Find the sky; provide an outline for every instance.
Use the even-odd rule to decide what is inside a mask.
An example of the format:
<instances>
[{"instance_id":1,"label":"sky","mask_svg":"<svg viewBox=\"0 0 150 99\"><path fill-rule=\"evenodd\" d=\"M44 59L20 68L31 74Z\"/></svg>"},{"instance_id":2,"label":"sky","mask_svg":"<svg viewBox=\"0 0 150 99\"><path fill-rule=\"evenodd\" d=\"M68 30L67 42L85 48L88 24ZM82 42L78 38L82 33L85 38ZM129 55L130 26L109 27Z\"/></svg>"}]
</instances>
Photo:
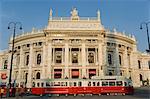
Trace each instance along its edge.
<instances>
[{"instance_id":1,"label":"sky","mask_svg":"<svg viewBox=\"0 0 150 99\"><path fill-rule=\"evenodd\" d=\"M115 27L117 31L121 32L125 31L126 34L132 34L136 37L138 50L142 52L143 52L148 48L147 39L146 28L144 24L143 26L143 30L140 30L140 25L142 22L146 22L150 21L150 0L0 0L0 51L5 50L3 49L8 49L8 43L13 31L12 29L10 30L7 29L9 21L10 22L21 22L23 27L23 31L26 32L30 32L34 26L34 28L42 29L46 26L48 22L49 10L51 7L53 10L53 16L70 16L70 12L73 7L76 7L79 13L79 16L86 17L93 17L97 15L96 13L98 9L101 11L101 19L102 23L106 29L113 30ZM22 32L17 27L16 32L17 34L21 34ZM149 33L150 31L150 23L149 26Z\"/></svg>"}]
</instances>

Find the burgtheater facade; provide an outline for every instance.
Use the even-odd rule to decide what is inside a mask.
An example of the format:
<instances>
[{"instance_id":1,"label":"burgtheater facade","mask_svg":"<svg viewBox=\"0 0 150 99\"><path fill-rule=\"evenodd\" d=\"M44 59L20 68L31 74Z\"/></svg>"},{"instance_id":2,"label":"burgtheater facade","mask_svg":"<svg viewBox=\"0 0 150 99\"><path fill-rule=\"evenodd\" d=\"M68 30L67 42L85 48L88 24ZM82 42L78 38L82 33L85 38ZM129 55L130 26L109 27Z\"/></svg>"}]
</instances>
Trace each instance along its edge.
<instances>
[{"instance_id":1,"label":"burgtheater facade","mask_svg":"<svg viewBox=\"0 0 150 99\"><path fill-rule=\"evenodd\" d=\"M80 17L76 8L71 10L71 17L53 17L53 12L50 8L48 23L47 27L42 30L38 30L33 28L30 33L22 33L21 35L17 35L15 39L15 50L13 64L12 79L12 83L16 82L15 83L20 86L22 85L31 88L34 83L41 81L45 79L61 79L70 78L75 79L90 78L93 76L101 77L106 76L110 76L117 75L124 76L131 79L133 82L134 86L139 86L150 80L150 63L150 55L146 53L142 53L137 50L137 43L135 38L131 35L128 36L123 33L117 32L115 29L112 31L105 29L101 22L100 15L100 11L97 11L97 17ZM10 67L11 54L10 50L12 46L12 40L10 38L9 49L0 53L0 63L1 65L0 70L1 84L6 84L8 83Z\"/></svg>"}]
</instances>

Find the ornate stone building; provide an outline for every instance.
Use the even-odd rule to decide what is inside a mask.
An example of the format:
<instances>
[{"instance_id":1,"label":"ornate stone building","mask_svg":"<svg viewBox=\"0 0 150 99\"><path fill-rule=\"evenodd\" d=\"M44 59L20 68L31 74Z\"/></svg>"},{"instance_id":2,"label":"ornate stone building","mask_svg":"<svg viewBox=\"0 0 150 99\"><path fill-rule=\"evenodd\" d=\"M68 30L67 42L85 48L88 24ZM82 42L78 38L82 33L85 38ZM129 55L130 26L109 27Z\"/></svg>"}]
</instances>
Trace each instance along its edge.
<instances>
[{"instance_id":1,"label":"ornate stone building","mask_svg":"<svg viewBox=\"0 0 150 99\"><path fill-rule=\"evenodd\" d=\"M117 32L115 29L112 31L105 29L101 22L100 15L100 10L97 11L97 17L80 17L76 8L71 10L71 17L53 17L53 13L51 8L50 11L49 18L47 27L42 30L37 30L33 28L30 33L22 33L21 35L17 35L15 39L15 51L13 64L12 81L16 83L20 86L21 85L25 85L28 87L30 87L37 82L41 81L41 82L45 79L59 79L70 78L74 79L91 78L92 76L96 76L100 77L108 75L110 76L114 75L118 75L125 76L128 78L132 79L134 86L138 86L142 85L141 81L142 82L150 80L150 63L150 55L145 53L140 53L137 49L135 37L130 35L128 36L123 33ZM11 53L10 50L12 46L12 40L10 38L9 49L0 53L0 62L1 66L0 68L1 84L5 84L8 83L10 64Z\"/></svg>"}]
</instances>

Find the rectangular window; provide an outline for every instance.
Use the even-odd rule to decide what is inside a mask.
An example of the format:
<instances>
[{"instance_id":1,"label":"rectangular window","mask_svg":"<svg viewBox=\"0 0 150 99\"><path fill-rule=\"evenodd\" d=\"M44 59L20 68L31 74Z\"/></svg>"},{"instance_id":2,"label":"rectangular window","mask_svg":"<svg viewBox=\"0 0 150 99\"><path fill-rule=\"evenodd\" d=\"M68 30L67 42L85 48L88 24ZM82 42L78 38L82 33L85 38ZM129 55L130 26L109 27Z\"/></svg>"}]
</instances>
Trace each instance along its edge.
<instances>
[{"instance_id":1,"label":"rectangular window","mask_svg":"<svg viewBox=\"0 0 150 99\"><path fill-rule=\"evenodd\" d=\"M109 82L109 86L115 86L115 82Z\"/></svg>"},{"instance_id":2,"label":"rectangular window","mask_svg":"<svg viewBox=\"0 0 150 99\"><path fill-rule=\"evenodd\" d=\"M78 82L78 86L82 86L82 82Z\"/></svg>"},{"instance_id":3,"label":"rectangular window","mask_svg":"<svg viewBox=\"0 0 150 99\"><path fill-rule=\"evenodd\" d=\"M122 86L123 85L122 81L117 81L116 84L118 86Z\"/></svg>"},{"instance_id":4,"label":"rectangular window","mask_svg":"<svg viewBox=\"0 0 150 99\"><path fill-rule=\"evenodd\" d=\"M124 82L124 86L127 86L127 82Z\"/></svg>"},{"instance_id":5,"label":"rectangular window","mask_svg":"<svg viewBox=\"0 0 150 99\"><path fill-rule=\"evenodd\" d=\"M150 70L150 61L148 61L148 64Z\"/></svg>"},{"instance_id":6,"label":"rectangular window","mask_svg":"<svg viewBox=\"0 0 150 99\"><path fill-rule=\"evenodd\" d=\"M138 66L140 70L141 68L141 62L142 61L138 60Z\"/></svg>"},{"instance_id":7,"label":"rectangular window","mask_svg":"<svg viewBox=\"0 0 150 99\"><path fill-rule=\"evenodd\" d=\"M108 82L107 81L103 81L102 84L102 86L108 86Z\"/></svg>"}]
</instances>

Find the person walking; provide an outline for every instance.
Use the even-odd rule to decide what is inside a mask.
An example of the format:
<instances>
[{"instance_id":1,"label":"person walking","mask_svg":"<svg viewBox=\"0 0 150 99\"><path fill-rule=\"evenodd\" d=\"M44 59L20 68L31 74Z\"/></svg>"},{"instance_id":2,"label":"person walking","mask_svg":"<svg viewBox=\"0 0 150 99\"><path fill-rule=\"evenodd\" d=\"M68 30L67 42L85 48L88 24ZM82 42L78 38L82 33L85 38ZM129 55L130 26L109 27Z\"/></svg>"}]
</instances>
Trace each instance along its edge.
<instances>
[{"instance_id":1,"label":"person walking","mask_svg":"<svg viewBox=\"0 0 150 99\"><path fill-rule=\"evenodd\" d=\"M19 99L19 87L16 87L16 99Z\"/></svg>"},{"instance_id":2,"label":"person walking","mask_svg":"<svg viewBox=\"0 0 150 99\"><path fill-rule=\"evenodd\" d=\"M1 91L1 98L3 98L4 92L4 88L2 86Z\"/></svg>"},{"instance_id":3,"label":"person walking","mask_svg":"<svg viewBox=\"0 0 150 99\"><path fill-rule=\"evenodd\" d=\"M23 85L20 90L20 95L22 98L24 94L24 90Z\"/></svg>"}]
</instances>

